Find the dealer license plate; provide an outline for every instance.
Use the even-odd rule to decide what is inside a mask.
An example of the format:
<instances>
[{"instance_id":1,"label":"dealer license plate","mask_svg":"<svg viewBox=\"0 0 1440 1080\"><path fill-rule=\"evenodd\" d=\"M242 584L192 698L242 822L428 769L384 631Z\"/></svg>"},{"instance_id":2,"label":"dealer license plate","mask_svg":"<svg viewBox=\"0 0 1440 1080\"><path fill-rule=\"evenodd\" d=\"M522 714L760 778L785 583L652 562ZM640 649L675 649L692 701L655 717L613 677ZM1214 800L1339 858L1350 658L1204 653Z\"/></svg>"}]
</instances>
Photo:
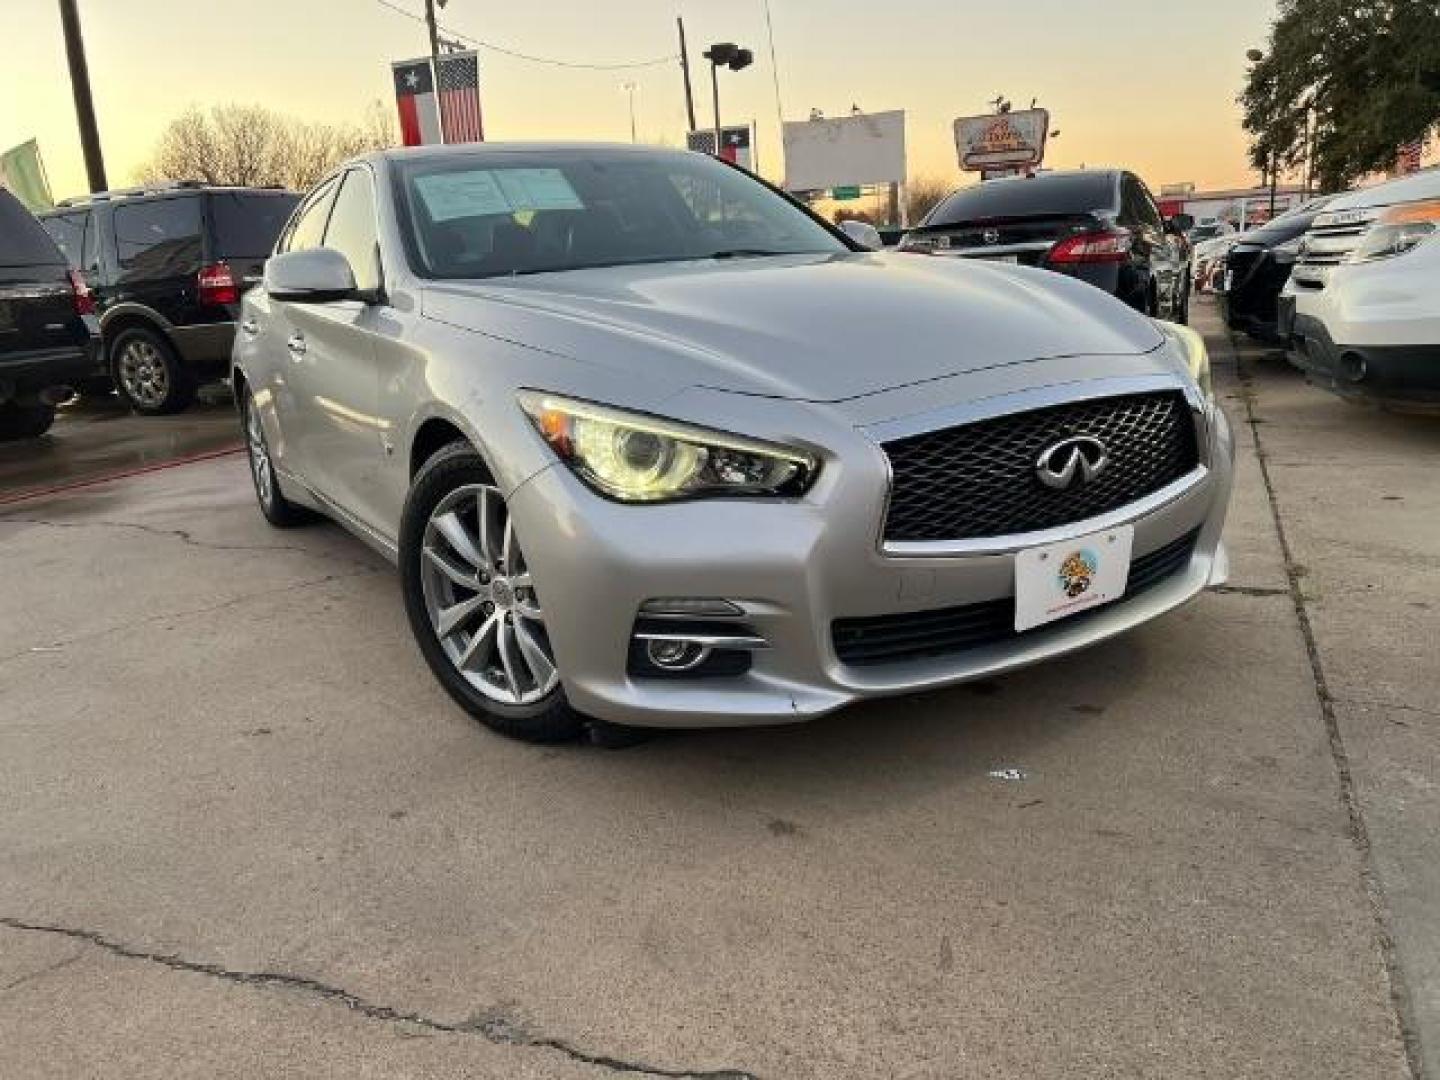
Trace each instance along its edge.
<instances>
[{"instance_id":1,"label":"dealer license plate","mask_svg":"<svg viewBox=\"0 0 1440 1080\"><path fill-rule=\"evenodd\" d=\"M1127 584L1133 538L1133 526L1126 525L1075 539L1020 551L1015 558L1015 630L1021 632L1111 602L1123 596Z\"/></svg>"}]
</instances>

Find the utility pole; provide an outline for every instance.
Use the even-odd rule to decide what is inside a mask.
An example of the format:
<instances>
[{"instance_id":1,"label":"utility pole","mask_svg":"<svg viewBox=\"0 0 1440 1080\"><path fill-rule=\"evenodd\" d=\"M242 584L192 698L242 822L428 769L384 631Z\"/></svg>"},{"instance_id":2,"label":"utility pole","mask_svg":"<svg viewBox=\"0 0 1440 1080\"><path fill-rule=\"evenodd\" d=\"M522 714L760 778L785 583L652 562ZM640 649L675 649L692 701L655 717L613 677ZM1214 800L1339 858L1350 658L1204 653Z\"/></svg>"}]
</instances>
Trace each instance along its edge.
<instances>
[{"instance_id":1,"label":"utility pole","mask_svg":"<svg viewBox=\"0 0 1440 1080\"><path fill-rule=\"evenodd\" d=\"M638 142L636 119L635 101L636 81L627 81L622 84L622 89L627 92L629 100L630 130L632 143Z\"/></svg>"},{"instance_id":2,"label":"utility pole","mask_svg":"<svg viewBox=\"0 0 1440 1080\"><path fill-rule=\"evenodd\" d=\"M435 8L436 4L435 0L425 0L425 18L428 30L432 63L438 59L440 51L440 45Z\"/></svg>"},{"instance_id":3,"label":"utility pole","mask_svg":"<svg viewBox=\"0 0 1440 1080\"><path fill-rule=\"evenodd\" d=\"M79 15L75 0L60 0L60 11L72 90L89 185L92 193L108 189L101 146L95 116Z\"/></svg>"},{"instance_id":4,"label":"utility pole","mask_svg":"<svg viewBox=\"0 0 1440 1080\"><path fill-rule=\"evenodd\" d=\"M689 131L694 132L697 126L696 121L693 94L683 18L677 16L680 50L680 58L684 84L687 115Z\"/></svg>"}]
</instances>

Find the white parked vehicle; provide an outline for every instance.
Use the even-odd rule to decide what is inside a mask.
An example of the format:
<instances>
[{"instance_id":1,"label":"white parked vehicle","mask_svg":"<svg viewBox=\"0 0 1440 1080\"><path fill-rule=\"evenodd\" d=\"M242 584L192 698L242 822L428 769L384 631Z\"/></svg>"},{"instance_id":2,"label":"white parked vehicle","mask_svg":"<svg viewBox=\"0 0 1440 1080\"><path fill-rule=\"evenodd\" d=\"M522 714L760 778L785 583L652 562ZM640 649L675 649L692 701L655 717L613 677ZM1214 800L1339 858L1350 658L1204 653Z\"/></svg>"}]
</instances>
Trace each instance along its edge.
<instances>
[{"instance_id":1,"label":"white parked vehicle","mask_svg":"<svg viewBox=\"0 0 1440 1080\"><path fill-rule=\"evenodd\" d=\"M1367 398L1391 405L1440 408L1440 224L1440 167L1338 197L1318 216L1304 238L1290 280L1280 298L1280 332L1292 345L1291 360L1316 382L1345 396Z\"/></svg>"}]
</instances>

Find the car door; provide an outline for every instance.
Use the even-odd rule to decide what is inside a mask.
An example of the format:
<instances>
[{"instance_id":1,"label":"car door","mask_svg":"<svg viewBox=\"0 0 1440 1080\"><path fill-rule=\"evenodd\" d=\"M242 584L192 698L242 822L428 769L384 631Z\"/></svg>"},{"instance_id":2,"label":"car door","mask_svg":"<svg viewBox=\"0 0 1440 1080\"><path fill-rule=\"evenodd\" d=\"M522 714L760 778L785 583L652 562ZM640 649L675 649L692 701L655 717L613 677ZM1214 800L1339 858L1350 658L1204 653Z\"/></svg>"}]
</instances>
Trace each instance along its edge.
<instances>
[{"instance_id":1,"label":"car door","mask_svg":"<svg viewBox=\"0 0 1440 1080\"><path fill-rule=\"evenodd\" d=\"M1176 238L1165 229L1163 215L1148 189L1138 177L1131 177L1135 186L1136 210L1143 230L1151 239L1151 267L1157 286L1157 316L1168 319L1174 319L1180 312L1182 293L1182 260Z\"/></svg>"},{"instance_id":2,"label":"car door","mask_svg":"<svg viewBox=\"0 0 1440 1080\"><path fill-rule=\"evenodd\" d=\"M261 285L246 294L236 341L236 357L246 370L265 427L272 459L281 472L291 474L308 486L312 486L309 468L304 459L302 430L309 421L304 405L304 387L298 371L303 355L292 348L297 330L291 317L295 305L272 300ZM276 246L276 253L319 248L339 184L333 177L319 184L303 201L286 226Z\"/></svg>"},{"instance_id":3,"label":"car door","mask_svg":"<svg viewBox=\"0 0 1440 1080\"><path fill-rule=\"evenodd\" d=\"M301 420L294 432L310 483L332 502L371 531L378 531L375 490L385 451L384 424L377 414L379 385L376 363L376 331L385 317L383 304L376 302L382 295L377 236L374 183L369 167L355 166L342 174L320 245L346 255L362 298L320 303L284 303L293 332L288 347Z\"/></svg>"}]
</instances>

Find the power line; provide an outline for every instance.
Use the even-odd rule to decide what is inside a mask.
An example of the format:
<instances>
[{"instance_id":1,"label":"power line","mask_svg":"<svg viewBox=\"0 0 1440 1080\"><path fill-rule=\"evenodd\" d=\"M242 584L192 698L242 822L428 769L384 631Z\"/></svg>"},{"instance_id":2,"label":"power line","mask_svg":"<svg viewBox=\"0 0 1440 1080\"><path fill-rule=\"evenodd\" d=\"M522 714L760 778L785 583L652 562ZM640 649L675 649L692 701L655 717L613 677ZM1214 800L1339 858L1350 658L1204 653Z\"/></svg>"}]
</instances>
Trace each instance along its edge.
<instances>
[{"instance_id":1,"label":"power line","mask_svg":"<svg viewBox=\"0 0 1440 1080\"><path fill-rule=\"evenodd\" d=\"M514 58L532 62L565 68L604 71L613 71L654 67L675 62L679 58L674 54L641 61L606 63L591 63L562 60L530 54L469 36L450 26L437 24L438 28L448 35L474 47L481 48ZM388 0L375 0L383 7L418 22L425 22L424 16L406 9Z\"/></svg>"}]
</instances>

